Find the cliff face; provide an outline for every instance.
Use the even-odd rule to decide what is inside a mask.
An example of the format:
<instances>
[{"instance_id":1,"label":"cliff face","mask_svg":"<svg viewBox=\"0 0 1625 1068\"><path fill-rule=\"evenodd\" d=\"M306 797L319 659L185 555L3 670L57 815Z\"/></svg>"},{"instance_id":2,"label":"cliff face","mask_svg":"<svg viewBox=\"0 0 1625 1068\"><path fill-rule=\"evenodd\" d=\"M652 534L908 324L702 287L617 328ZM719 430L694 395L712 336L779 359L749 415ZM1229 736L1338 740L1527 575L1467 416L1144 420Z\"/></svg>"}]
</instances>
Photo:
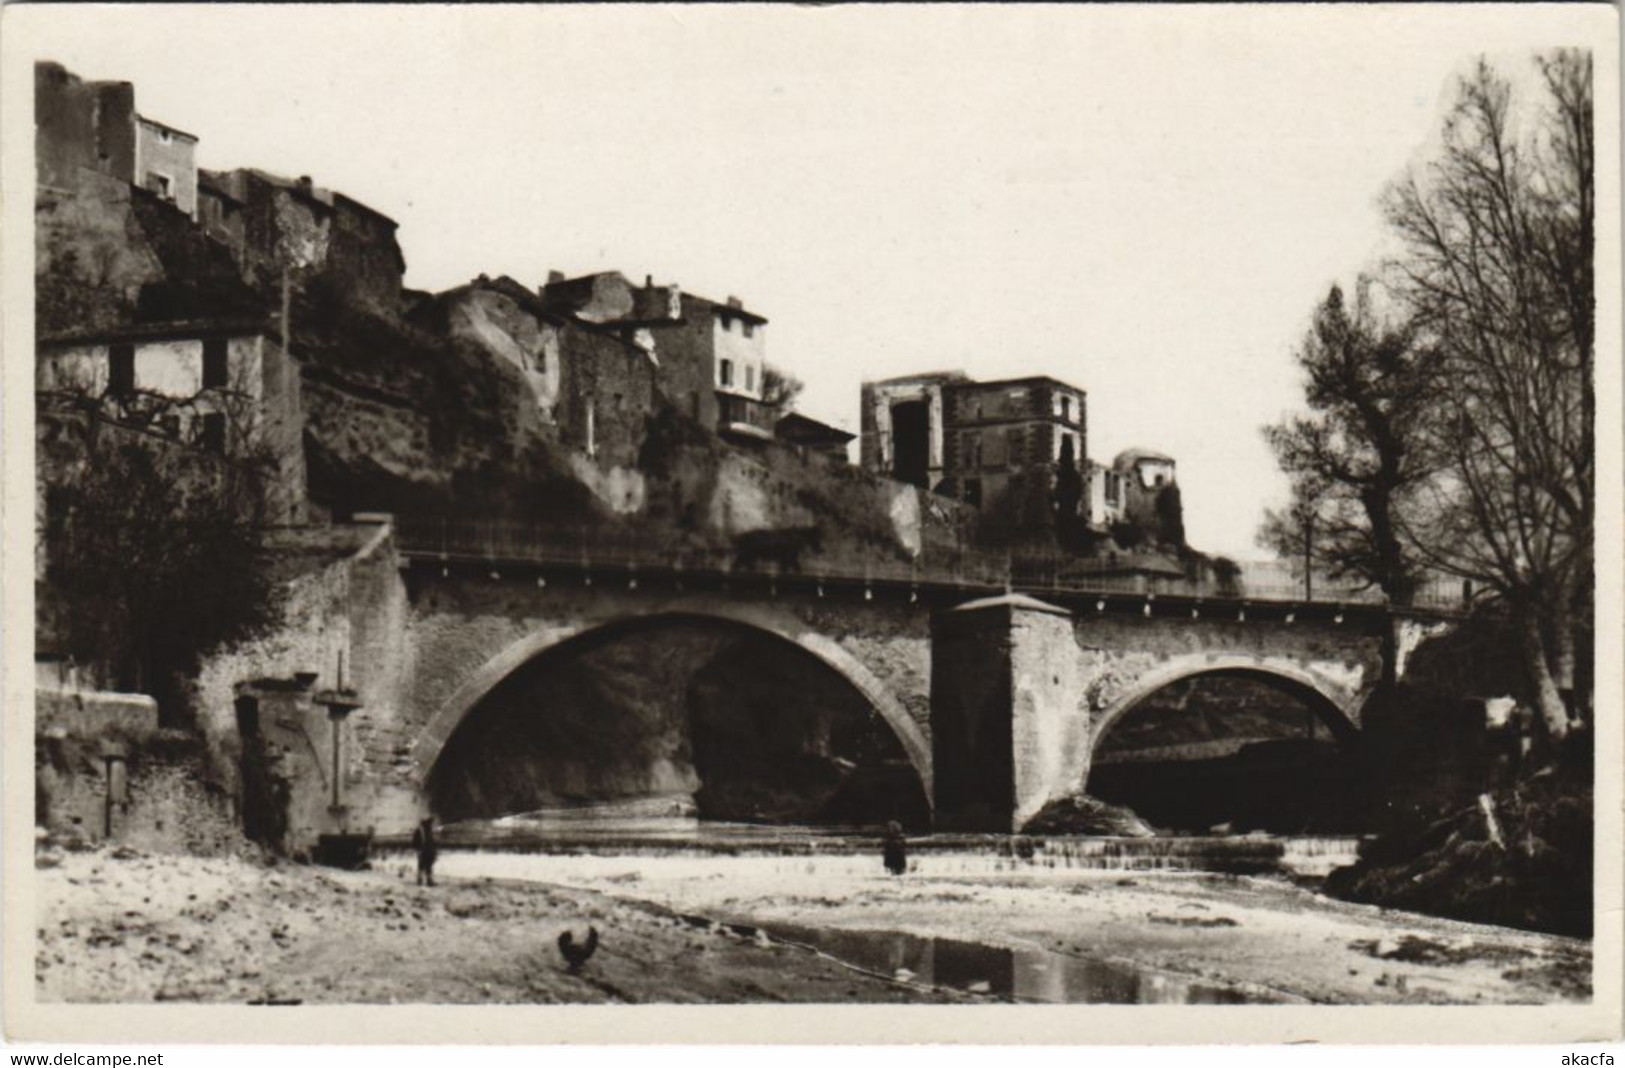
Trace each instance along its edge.
<instances>
[{"instance_id":1,"label":"cliff face","mask_svg":"<svg viewBox=\"0 0 1625 1068\"><path fill-rule=\"evenodd\" d=\"M335 513L369 510L425 514L457 514L577 523L594 521L605 512L572 472L567 451L554 442L532 404L523 403L528 390L517 369L458 339L435 336L406 322L319 291L295 301L289 318L293 349L304 367L307 461L312 499Z\"/></svg>"}]
</instances>

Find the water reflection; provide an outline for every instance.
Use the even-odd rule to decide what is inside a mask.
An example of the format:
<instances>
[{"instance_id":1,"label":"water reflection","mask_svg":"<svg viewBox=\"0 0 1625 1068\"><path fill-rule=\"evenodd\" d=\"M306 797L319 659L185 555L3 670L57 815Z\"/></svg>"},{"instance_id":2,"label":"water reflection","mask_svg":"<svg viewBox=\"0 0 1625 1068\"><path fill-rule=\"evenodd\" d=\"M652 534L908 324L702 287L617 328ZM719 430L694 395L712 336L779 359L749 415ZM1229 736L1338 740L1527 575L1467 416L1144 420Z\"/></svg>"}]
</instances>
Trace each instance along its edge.
<instances>
[{"instance_id":1,"label":"water reflection","mask_svg":"<svg viewBox=\"0 0 1625 1068\"><path fill-rule=\"evenodd\" d=\"M916 936L899 932L802 928L789 925L774 925L771 930L775 936L816 948L848 963L899 979L1039 1003L1158 1004L1240 1004L1284 1001L1288 999L1208 984L1110 962L1074 957L1039 949L1016 949L948 938Z\"/></svg>"}]
</instances>

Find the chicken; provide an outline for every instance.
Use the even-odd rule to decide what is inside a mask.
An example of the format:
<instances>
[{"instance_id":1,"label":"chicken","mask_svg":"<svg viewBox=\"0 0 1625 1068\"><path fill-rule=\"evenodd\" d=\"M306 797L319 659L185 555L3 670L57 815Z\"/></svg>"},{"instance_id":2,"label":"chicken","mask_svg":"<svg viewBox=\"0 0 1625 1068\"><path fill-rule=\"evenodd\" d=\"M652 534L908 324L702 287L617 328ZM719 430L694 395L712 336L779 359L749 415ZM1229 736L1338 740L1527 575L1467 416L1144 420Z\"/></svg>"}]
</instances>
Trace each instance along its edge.
<instances>
[{"instance_id":1,"label":"chicken","mask_svg":"<svg viewBox=\"0 0 1625 1068\"><path fill-rule=\"evenodd\" d=\"M580 945L576 944L572 932L567 930L560 934L558 941L559 948L568 965L568 973L578 974L587 961L592 957L598 946L599 936L595 927L589 926L586 940Z\"/></svg>"}]
</instances>

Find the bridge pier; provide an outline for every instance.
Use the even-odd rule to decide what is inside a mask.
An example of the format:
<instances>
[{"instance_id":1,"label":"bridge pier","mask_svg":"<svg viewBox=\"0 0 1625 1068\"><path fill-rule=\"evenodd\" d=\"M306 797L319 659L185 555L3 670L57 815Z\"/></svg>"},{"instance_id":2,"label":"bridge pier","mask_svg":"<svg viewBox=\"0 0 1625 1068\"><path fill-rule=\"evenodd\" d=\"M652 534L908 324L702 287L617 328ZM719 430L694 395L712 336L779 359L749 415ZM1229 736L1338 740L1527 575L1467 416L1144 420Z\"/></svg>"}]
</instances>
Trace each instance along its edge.
<instances>
[{"instance_id":1,"label":"bridge pier","mask_svg":"<svg viewBox=\"0 0 1625 1068\"><path fill-rule=\"evenodd\" d=\"M933 621L931 697L935 829L953 831L1016 832L1050 800L1081 786L1087 773L1091 749L1089 713L1082 700L1085 667L1068 610L1015 594L977 600L938 614Z\"/></svg>"}]
</instances>

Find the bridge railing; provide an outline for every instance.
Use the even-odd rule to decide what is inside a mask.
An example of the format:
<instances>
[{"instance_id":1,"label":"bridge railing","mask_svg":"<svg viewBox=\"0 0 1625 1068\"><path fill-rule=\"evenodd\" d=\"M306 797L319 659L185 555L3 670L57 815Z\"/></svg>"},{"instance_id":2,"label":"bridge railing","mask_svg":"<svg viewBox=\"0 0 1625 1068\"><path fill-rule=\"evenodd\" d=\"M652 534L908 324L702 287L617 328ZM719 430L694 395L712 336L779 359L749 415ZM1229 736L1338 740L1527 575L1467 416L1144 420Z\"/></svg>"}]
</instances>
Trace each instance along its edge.
<instances>
[{"instance_id":1,"label":"bridge railing","mask_svg":"<svg viewBox=\"0 0 1625 1068\"><path fill-rule=\"evenodd\" d=\"M839 560L781 545L780 551L698 544L636 531L572 527L507 520L402 516L395 519L397 542L407 554L465 562L520 563L543 566L798 577L836 582L950 586L962 588L1081 594L1169 596L1229 602L1326 603L1379 606L1387 603L1380 589L1312 576L1308 584L1285 567L1271 563L1242 565L1234 578L1196 577L1171 568L1165 557L1082 558L1058 552L929 549L910 559ZM1471 590L1455 579L1424 582L1411 603L1416 607L1442 611L1462 610L1471 600Z\"/></svg>"}]
</instances>

